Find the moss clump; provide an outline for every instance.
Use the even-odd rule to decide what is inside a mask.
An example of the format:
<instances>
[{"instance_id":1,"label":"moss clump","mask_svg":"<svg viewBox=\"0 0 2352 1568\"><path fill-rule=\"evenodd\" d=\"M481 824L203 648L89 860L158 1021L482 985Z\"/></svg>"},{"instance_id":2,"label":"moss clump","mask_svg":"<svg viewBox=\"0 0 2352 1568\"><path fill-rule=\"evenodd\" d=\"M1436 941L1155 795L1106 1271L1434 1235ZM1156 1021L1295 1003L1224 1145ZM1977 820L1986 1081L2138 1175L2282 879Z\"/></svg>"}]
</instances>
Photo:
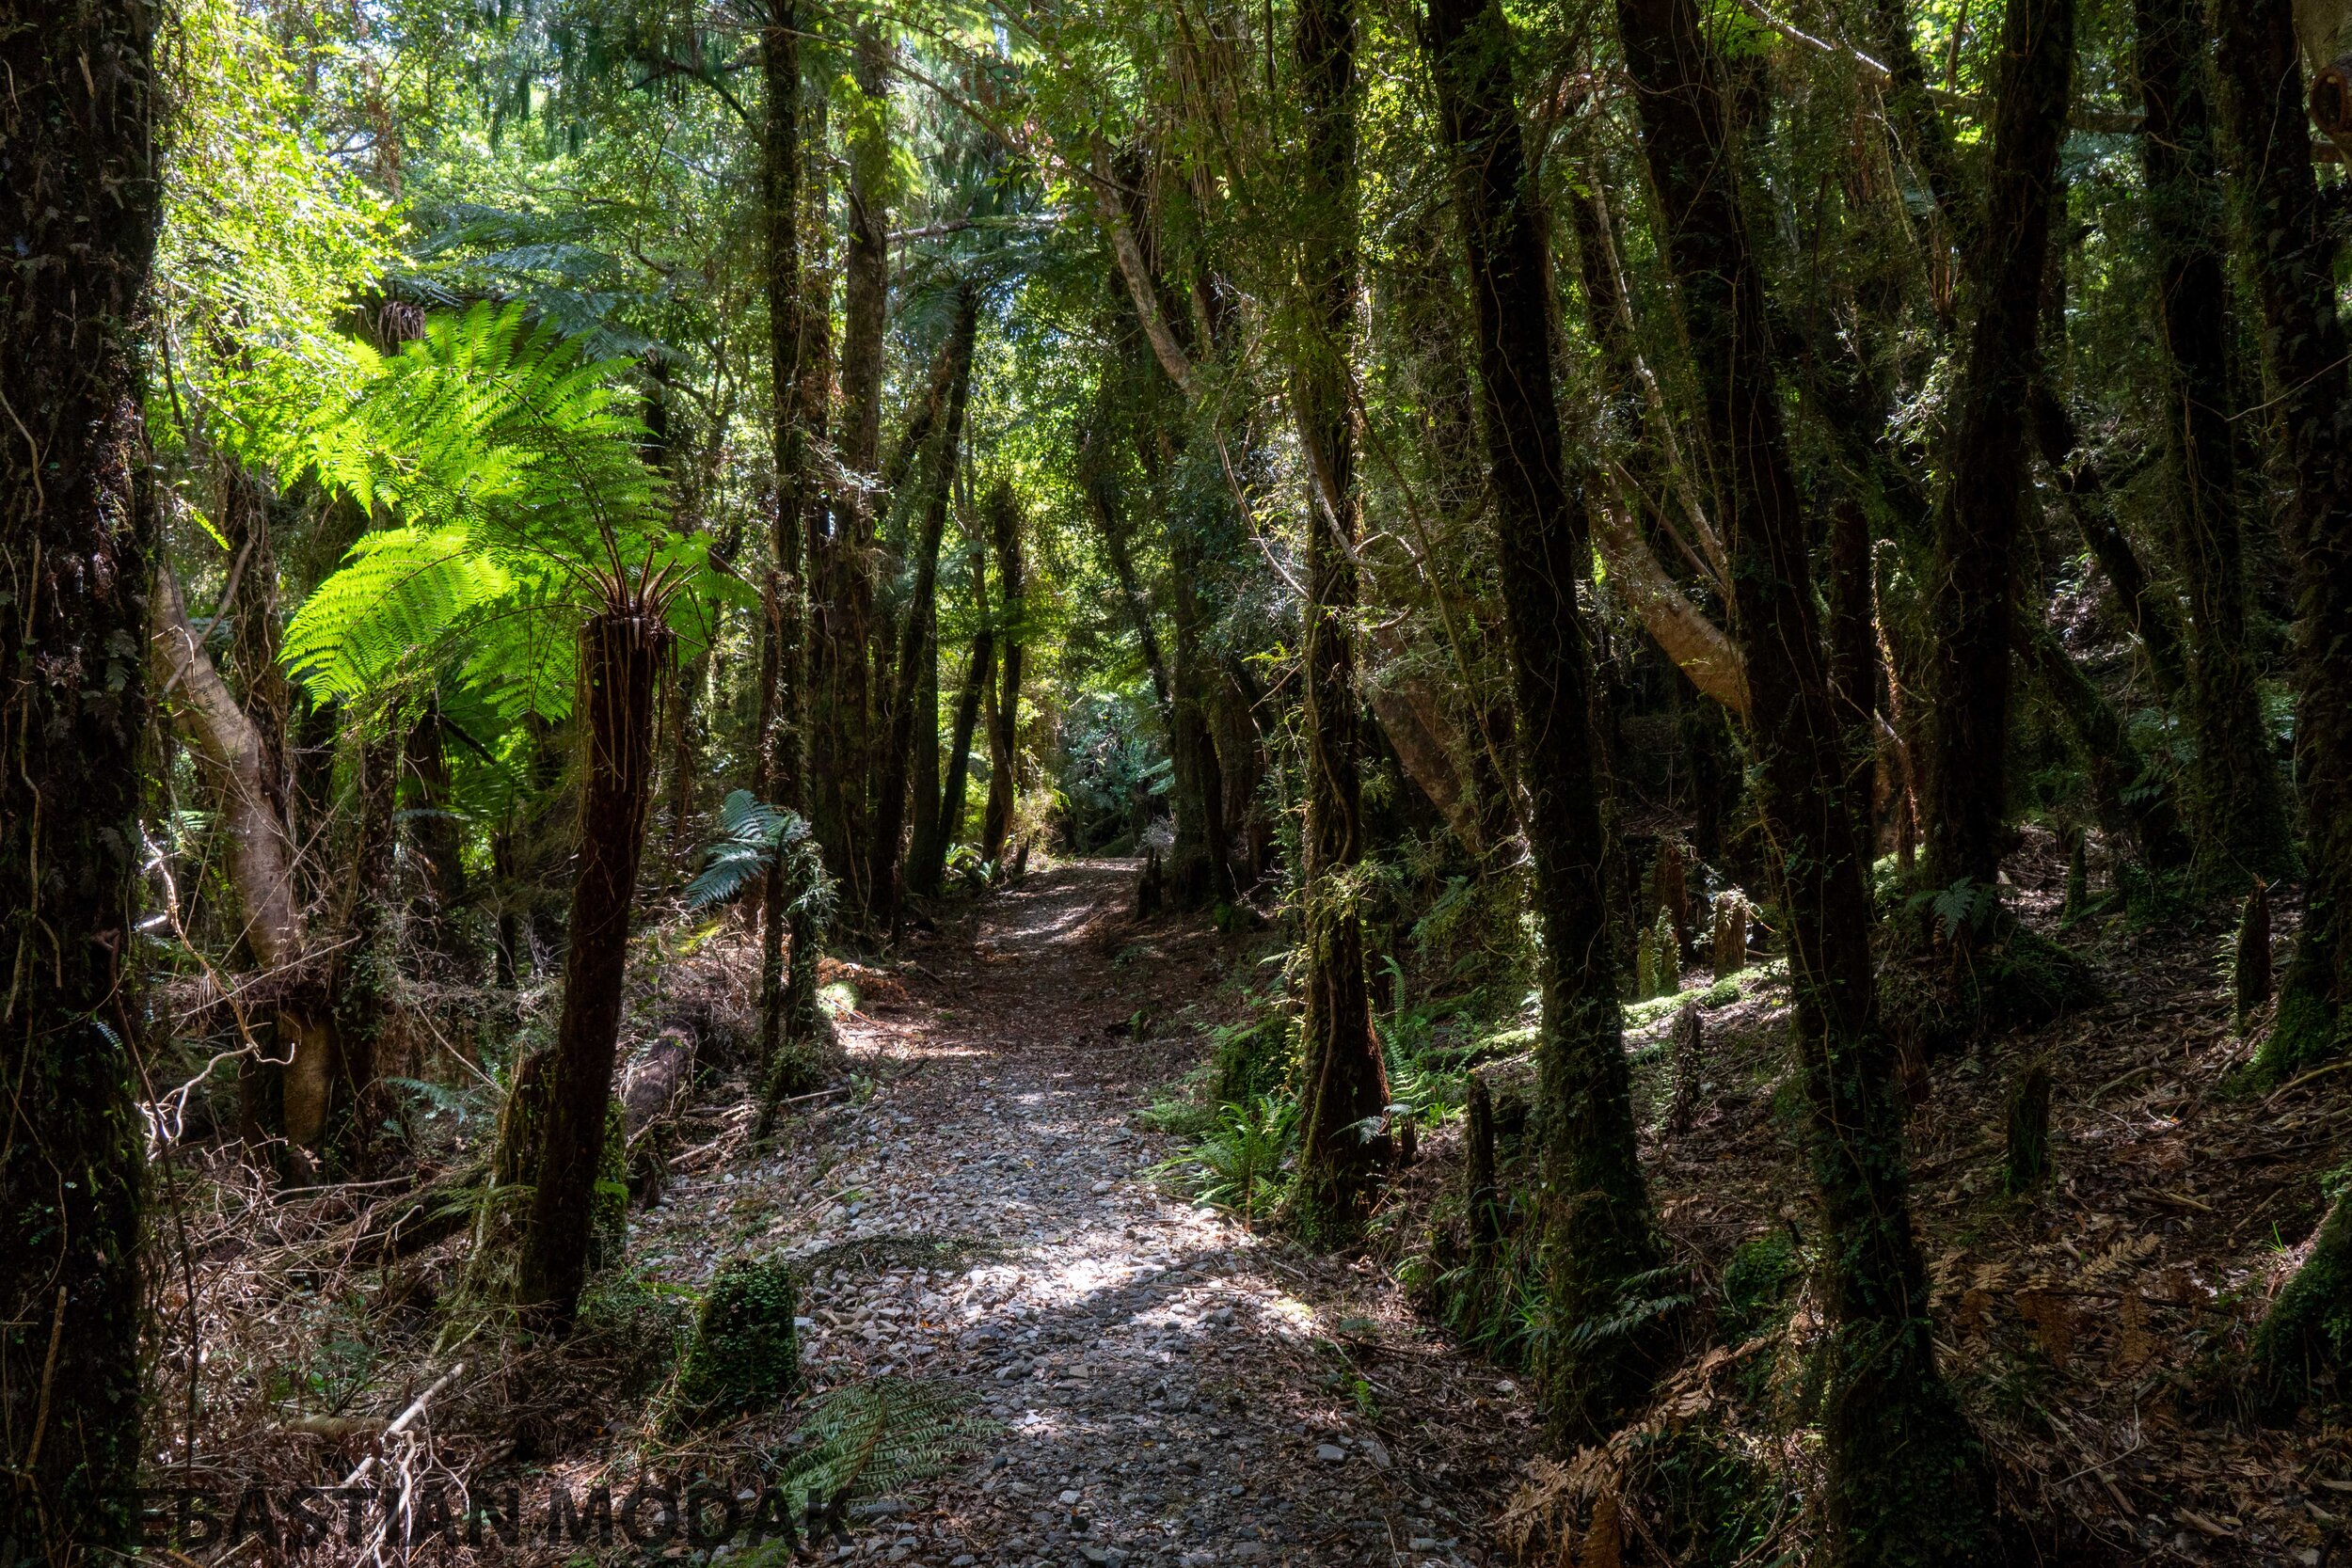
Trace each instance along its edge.
<instances>
[{"instance_id":1,"label":"moss clump","mask_svg":"<svg viewBox=\"0 0 2352 1568\"><path fill-rule=\"evenodd\" d=\"M1252 1105L1265 1096L1280 1094L1290 1087L1296 1072L1300 1054L1299 1037L1293 1019L1284 1013L1273 1013L1249 1025L1217 1030L1214 1068L1214 1099L1220 1104Z\"/></svg>"},{"instance_id":2,"label":"moss clump","mask_svg":"<svg viewBox=\"0 0 2352 1568\"><path fill-rule=\"evenodd\" d=\"M2101 1000L2101 990L2088 965L2075 954L2010 919L2003 922L1994 941L1977 954L1963 981L1963 1000L1994 1032L2035 1028Z\"/></svg>"},{"instance_id":3,"label":"moss clump","mask_svg":"<svg viewBox=\"0 0 2352 1568\"><path fill-rule=\"evenodd\" d=\"M1664 1431L1640 1452L1639 1463L1646 1469L1643 1489L1658 1509L1670 1561L1700 1568L1727 1568L1752 1560L1771 1537L1774 1524L1788 1504L1764 1467L1741 1452L1719 1428L1702 1419Z\"/></svg>"},{"instance_id":4,"label":"moss clump","mask_svg":"<svg viewBox=\"0 0 2352 1568\"><path fill-rule=\"evenodd\" d=\"M789 1266L782 1260L738 1260L722 1267L705 1296L677 1380L674 1410L677 1416L698 1419L781 1402L801 1386L796 1323L797 1284Z\"/></svg>"},{"instance_id":5,"label":"moss clump","mask_svg":"<svg viewBox=\"0 0 2352 1568\"><path fill-rule=\"evenodd\" d=\"M1722 1278L1718 1321L1723 1341L1735 1346L1779 1325L1791 1310L1795 1286L1804 1268L1792 1239L1783 1234L1773 1234L1745 1242L1735 1249Z\"/></svg>"},{"instance_id":6,"label":"moss clump","mask_svg":"<svg viewBox=\"0 0 2352 1568\"><path fill-rule=\"evenodd\" d=\"M2328 1215L2307 1259L2273 1304L2257 1331L2253 1343L2254 1355L2276 1391L2291 1399L2323 1377L2339 1372L2352 1360L2352 1211L2340 1196Z\"/></svg>"}]
</instances>

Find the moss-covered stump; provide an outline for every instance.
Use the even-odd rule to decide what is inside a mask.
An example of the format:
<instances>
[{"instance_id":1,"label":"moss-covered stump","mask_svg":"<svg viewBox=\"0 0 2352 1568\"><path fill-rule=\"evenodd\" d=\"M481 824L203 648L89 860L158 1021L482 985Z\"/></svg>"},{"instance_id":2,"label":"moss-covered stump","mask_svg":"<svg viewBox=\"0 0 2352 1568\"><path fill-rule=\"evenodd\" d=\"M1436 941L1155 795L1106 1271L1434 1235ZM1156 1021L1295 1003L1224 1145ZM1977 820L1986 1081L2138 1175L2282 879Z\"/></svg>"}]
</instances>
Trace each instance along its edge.
<instances>
[{"instance_id":1,"label":"moss-covered stump","mask_svg":"<svg viewBox=\"0 0 2352 1568\"><path fill-rule=\"evenodd\" d=\"M1300 1040L1295 1018L1278 1011L1247 1027L1219 1031L1214 1061L1214 1097L1219 1104L1251 1105L1265 1095L1279 1093L1292 1085L1300 1062Z\"/></svg>"},{"instance_id":2,"label":"moss-covered stump","mask_svg":"<svg viewBox=\"0 0 2352 1568\"><path fill-rule=\"evenodd\" d=\"M720 1269L702 1303L691 1343L679 1370L673 1409L675 1419L699 1420L778 1402L799 1389L801 1381L795 1316L798 1286L789 1266L782 1260L735 1260Z\"/></svg>"},{"instance_id":3,"label":"moss-covered stump","mask_svg":"<svg viewBox=\"0 0 2352 1568\"><path fill-rule=\"evenodd\" d=\"M2340 1198L2329 1212L2303 1264L2275 1300L2256 1333L2252 1350L2275 1394L2289 1403L2297 1400L2316 1383L2340 1376L2352 1359L2352 1207Z\"/></svg>"},{"instance_id":4,"label":"moss-covered stump","mask_svg":"<svg viewBox=\"0 0 2352 1568\"><path fill-rule=\"evenodd\" d=\"M1931 1060L1982 1039L2040 1027L2102 1000L2103 992L2088 964L2076 954L2005 914L1996 917L1994 929L1961 951L1947 947L1929 954L1899 940L1882 948L1879 991L1881 1014L1886 1026L1915 1061Z\"/></svg>"}]
</instances>

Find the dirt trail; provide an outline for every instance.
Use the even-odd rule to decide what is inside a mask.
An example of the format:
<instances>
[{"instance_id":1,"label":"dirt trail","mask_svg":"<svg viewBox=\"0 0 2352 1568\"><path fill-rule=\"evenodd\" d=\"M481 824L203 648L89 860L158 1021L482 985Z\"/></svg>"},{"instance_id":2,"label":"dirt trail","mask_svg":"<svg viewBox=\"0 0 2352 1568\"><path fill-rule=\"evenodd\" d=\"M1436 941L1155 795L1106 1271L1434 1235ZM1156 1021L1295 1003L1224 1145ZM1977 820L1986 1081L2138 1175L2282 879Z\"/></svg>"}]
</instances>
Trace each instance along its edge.
<instances>
[{"instance_id":1,"label":"dirt trail","mask_svg":"<svg viewBox=\"0 0 2352 1568\"><path fill-rule=\"evenodd\" d=\"M844 1032L856 1070L875 1081L871 1097L806 1124L787 1159L681 1179L639 1231L639 1258L787 1248L811 1266L803 1357L818 1387L892 1371L976 1389L1001 1432L977 1462L920 1488L860 1549L886 1560L955 1568L977 1564L1458 1563L1490 1560L1483 1530L1512 1460L1532 1448L1528 1412L1511 1385L1427 1338L1370 1266L1307 1259L1158 1190L1144 1173L1170 1149L1129 1122L1152 1086L1182 1074L1203 1048L1181 1011L1200 1006L1241 954L1211 932L1177 924L1124 927L1131 865L1097 862L1060 865L996 896L916 947L907 990L877 980ZM711 1228L723 1214L745 1222L715 1247Z\"/></svg>"}]
</instances>

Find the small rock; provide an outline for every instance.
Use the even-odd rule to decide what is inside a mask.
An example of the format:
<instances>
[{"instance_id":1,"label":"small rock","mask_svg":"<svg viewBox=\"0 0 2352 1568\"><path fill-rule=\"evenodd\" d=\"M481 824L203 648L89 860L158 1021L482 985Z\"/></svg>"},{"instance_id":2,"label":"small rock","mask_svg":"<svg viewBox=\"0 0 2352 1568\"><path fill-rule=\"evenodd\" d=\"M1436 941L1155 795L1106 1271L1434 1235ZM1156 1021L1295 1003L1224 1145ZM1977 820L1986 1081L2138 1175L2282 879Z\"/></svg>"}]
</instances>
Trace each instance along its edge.
<instances>
[{"instance_id":1,"label":"small rock","mask_svg":"<svg viewBox=\"0 0 2352 1568\"><path fill-rule=\"evenodd\" d=\"M1245 1542L1233 1546L1229 1555L1234 1561L1252 1561L1260 1560L1265 1556L1266 1548L1263 1543L1255 1542Z\"/></svg>"},{"instance_id":2,"label":"small rock","mask_svg":"<svg viewBox=\"0 0 2352 1568\"><path fill-rule=\"evenodd\" d=\"M1327 1463L1343 1463L1347 1457L1345 1450L1335 1445L1327 1443L1316 1446L1315 1456L1319 1461Z\"/></svg>"},{"instance_id":3,"label":"small rock","mask_svg":"<svg viewBox=\"0 0 2352 1568\"><path fill-rule=\"evenodd\" d=\"M1107 1180L1094 1182L1090 1190L1093 1195L1100 1196L1112 1192L1115 1184Z\"/></svg>"},{"instance_id":4,"label":"small rock","mask_svg":"<svg viewBox=\"0 0 2352 1568\"><path fill-rule=\"evenodd\" d=\"M1065 1506L1073 1505L1080 1502L1081 1493L1073 1488L1059 1493L1058 1501Z\"/></svg>"}]
</instances>

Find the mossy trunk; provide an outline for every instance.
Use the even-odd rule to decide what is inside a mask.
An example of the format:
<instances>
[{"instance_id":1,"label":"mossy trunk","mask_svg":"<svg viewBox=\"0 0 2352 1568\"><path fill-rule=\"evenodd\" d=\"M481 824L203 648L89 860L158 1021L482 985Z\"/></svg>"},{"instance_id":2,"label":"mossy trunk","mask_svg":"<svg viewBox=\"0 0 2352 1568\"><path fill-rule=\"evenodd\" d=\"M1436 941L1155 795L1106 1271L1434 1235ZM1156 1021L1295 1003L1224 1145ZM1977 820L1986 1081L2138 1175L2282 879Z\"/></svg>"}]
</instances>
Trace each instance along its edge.
<instances>
[{"instance_id":1,"label":"mossy trunk","mask_svg":"<svg viewBox=\"0 0 2352 1568\"><path fill-rule=\"evenodd\" d=\"M877 774L873 838L866 876L867 917L872 924L887 927L897 917L900 894L899 857L908 817L909 793L917 741L936 749L936 729L918 738L921 680L936 592L939 557L961 447L977 326L978 292L967 287L959 293L947 349L950 376L928 480L919 538L914 542L914 578L896 657L888 732Z\"/></svg>"},{"instance_id":2,"label":"mossy trunk","mask_svg":"<svg viewBox=\"0 0 2352 1568\"><path fill-rule=\"evenodd\" d=\"M1664 1359L1664 1317L1629 1311L1644 1298L1666 1295L1647 1279L1665 1262L1640 1163L1611 942L1607 863L1592 713L1592 652L1574 593L1591 551L1590 525L1565 467L1550 359L1542 205L1525 159L1510 67L1510 33L1499 0L1435 0L1428 33L1445 139L1452 151L1472 297L1479 378L1516 713L1519 769L1538 937L1540 1121L1544 1141L1541 1194L1548 1278L1561 1324L1544 1383L1551 1439L1565 1450L1602 1440L1642 1405ZM1661 843L1652 878L1661 935L1677 958L1689 927L1688 893L1679 846Z\"/></svg>"},{"instance_id":3,"label":"mossy trunk","mask_svg":"<svg viewBox=\"0 0 2352 1568\"><path fill-rule=\"evenodd\" d=\"M936 896L943 891L945 860L964 816L972 748L980 715L983 692L993 682L994 659L993 634L984 624L973 641L959 689L947 760L929 835L919 833L909 859L909 891L919 896Z\"/></svg>"},{"instance_id":4,"label":"mossy trunk","mask_svg":"<svg viewBox=\"0 0 2352 1568\"><path fill-rule=\"evenodd\" d=\"M1000 480L990 491L987 508L1000 591L1001 621L1001 682L988 727L991 772L980 849L982 861L993 866L1001 860L1011 828L1019 789L1018 725L1024 672L1024 642L1026 599L1020 501L1009 483Z\"/></svg>"},{"instance_id":5,"label":"mossy trunk","mask_svg":"<svg viewBox=\"0 0 2352 1568\"><path fill-rule=\"evenodd\" d=\"M1932 703L1926 880L1939 890L1960 883L1994 888L2003 844L2017 550L2022 520L2027 395L2039 370L2044 277L2074 61L2074 0L2010 0L2003 22L1984 222L1967 257L1963 282L1974 297L1952 392L1947 466L1953 477L1935 522L1937 578L1931 617L1935 632L1930 672Z\"/></svg>"},{"instance_id":6,"label":"mossy trunk","mask_svg":"<svg viewBox=\"0 0 2352 1568\"><path fill-rule=\"evenodd\" d=\"M771 436L776 484L771 530L775 571L771 597L776 683L771 727L761 736L769 799L805 816L809 809L808 750L809 691L807 534L820 495L812 479L807 442L822 433L829 389L829 314L812 304L801 237L806 191L796 5L785 0L759 39L764 89L761 155L766 284L771 327L770 354L773 404ZM820 933L806 901L794 901L785 922L770 918L763 927L762 1053L768 1061L807 1037L814 1017L814 948ZM768 873L765 906L772 913L780 900L784 867L778 863ZM787 941L795 960L773 984L778 942Z\"/></svg>"},{"instance_id":7,"label":"mossy trunk","mask_svg":"<svg viewBox=\"0 0 2352 1568\"><path fill-rule=\"evenodd\" d=\"M2234 948L2233 981L2236 1018L2242 1029L2252 1015L2271 999L2273 987L2270 914L2266 882L2257 877L2244 903Z\"/></svg>"},{"instance_id":8,"label":"mossy trunk","mask_svg":"<svg viewBox=\"0 0 2352 1568\"><path fill-rule=\"evenodd\" d=\"M812 818L831 874L847 882L865 875L871 819L870 785L875 762L875 538L873 504L863 498L836 494L831 504L831 526L811 562L816 603L813 631ZM853 114L847 195L838 444L842 466L851 475L872 474L880 455L881 408L888 311L887 105L890 46L871 29L859 30L851 76L867 112Z\"/></svg>"},{"instance_id":9,"label":"mossy trunk","mask_svg":"<svg viewBox=\"0 0 2352 1568\"><path fill-rule=\"evenodd\" d=\"M2197 0L2134 0L2134 64L2145 109L2138 137L2155 281L2154 311L2173 473L2173 553L2181 567L2188 613L2186 714L2195 740L2189 817L2202 863L2214 873L2279 875L2290 868L2291 850L2279 770L2271 761L2248 639L2247 598L2233 413L2227 404L2233 380L2223 223L2207 86L2202 8Z\"/></svg>"},{"instance_id":10,"label":"mossy trunk","mask_svg":"<svg viewBox=\"0 0 2352 1568\"><path fill-rule=\"evenodd\" d=\"M0 1536L24 1560L65 1563L119 1559L137 1549L135 1486L140 1461L144 1133L135 1105L134 1043L139 1037L140 802L151 699L143 665L156 550L136 340L157 223L152 47L157 11L132 0L63 0L11 9L0 31L0 230L11 242L0 286L0 398L10 411L0 449L0 722L8 762L0 774L0 941L11 957L0 1004L0 1460L8 1471Z\"/></svg>"},{"instance_id":11,"label":"mossy trunk","mask_svg":"<svg viewBox=\"0 0 2352 1568\"><path fill-rule=\"evenodd\" d=\"M363 736L353 752L358 812L350 860L344 946L336 958L332 985L332 1067L313 1075L300 1057L289 1068L286 1087L289 1136L297 1147L314 1147L326 1170L341 1175L372 1175L382 1121L379 1051L391 1021L399 983L402 913L397 902L397 793L404 748L387 715L379 733Z\"/></svg>"},{"instance_id":12,"label":"mossy trunk","mask_svg":"<svg viewBox=\"0 0 2352 1568\"><path fill-rule=\"evenodd\" d=\"M1304 127L1298 173L1307 204L1301 277L1306 318L1293 379L1293 404L1312 479L1307 518L1303 668L1306 796L1302 874L1305 938L1304 1080L1300 1154L1291 1218L1313 1242L1337 1244L1358 1234L1382 1182L1388 1140L1366 1135L1366 1124L1381 1117L1388 1099L1384 1059L1373 1030L1356 882L1363 838L1353 626L1359 593L1354 556L1359 524L1348 382L1358 263L1355 69L1357 21L1353 0L1304 0L1296 15L1295 43Z\"/></svg>"},{"instance_id":13,"label":"mossy trunk","mask_svg":"<svg viewBox=\"0 0 2352 1568\"><path fill-rule=\"evenodd\" d=\"M1727 490L1734 629L1748 668L1759 803L1770 838L1791 978L1794 1046L1807 1110L1804 1144L1822 1209L1820 1294L1828 1329L1821 1351L1825 1538L1835 1564L1977 1564L1999 1560L2001 1545L1987 1460L1937 1370L1928 1309L1928 1281L1911 1222L1893 1053L1874 1006L1867 862L1842 768L1842 728L1831 699L1804 518L1779 395L1763 283L1738 197L1742 183L1723 63L1702 34L1695 0L1617 0L1616 12L1657 200L1661 240L1703 391L1703 430Z\"/></svg>"},{"instance_id":14,"label":"mossy trunk","mask_svg":"<svg viewBox=\"0 0 2352 1568\"><path fill-rule=\"evenodd\" d=\"M567 931L564 1001L558 1022L533 1198L518 1270L518 1298L555 1324L568 1324L585 1277L623 1003L632 902L652 788L656 689L672 641L665 625L640 608L616 608L589 621L581 631L580 740L584 748L577 870Z\"/></svg>"},{"instance_id":15,"label":"mossy trunk","mask_svg":"<svg viewBox=\"0 0 2352 1568\"><path fill-rule=\"evenodd\" d=\"M2294 484L2283 526L2299 597L2295 632L2296 726L2304 823L2305 918L2280 991L2276 1022L2256 1061L2261 1074L2279 1076L2340 1051L2343 1009L2352 999L2352 372L2335 293L2335 241L2313 176L2300 69L2289 0L2230 0L2212 10L2222 119L2230 140L2242 233L2263 322L2261 342L2266 381Z\"/></svg>"}]
</instances>

